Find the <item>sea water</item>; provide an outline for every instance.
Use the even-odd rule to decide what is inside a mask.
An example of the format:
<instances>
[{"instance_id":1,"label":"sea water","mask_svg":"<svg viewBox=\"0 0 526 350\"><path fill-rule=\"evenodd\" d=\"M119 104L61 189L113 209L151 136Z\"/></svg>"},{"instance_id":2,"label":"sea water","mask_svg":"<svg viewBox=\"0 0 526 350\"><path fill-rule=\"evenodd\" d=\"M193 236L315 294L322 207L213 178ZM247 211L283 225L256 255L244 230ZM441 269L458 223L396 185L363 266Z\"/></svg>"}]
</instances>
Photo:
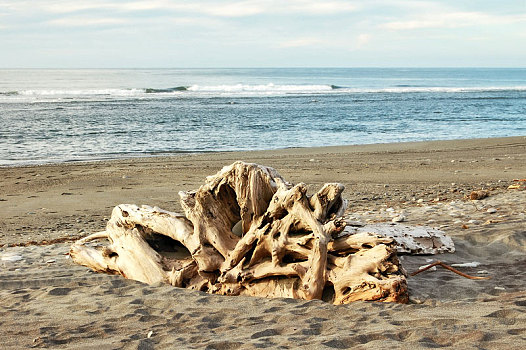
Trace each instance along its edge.
<instances>
[{"instance_id":1,"label":"sea water","mask_svg":"<svg viewBox=\"0 0 526 350\"><path fill-rule=\"evenodd\" d=\"M0 166L116 158L189 152L252 150L339 145L526 135L526 69L446 68L423 69L389 68L291 68L269 69L154 69L0 70Z\"/></svg>"}]
</instances>

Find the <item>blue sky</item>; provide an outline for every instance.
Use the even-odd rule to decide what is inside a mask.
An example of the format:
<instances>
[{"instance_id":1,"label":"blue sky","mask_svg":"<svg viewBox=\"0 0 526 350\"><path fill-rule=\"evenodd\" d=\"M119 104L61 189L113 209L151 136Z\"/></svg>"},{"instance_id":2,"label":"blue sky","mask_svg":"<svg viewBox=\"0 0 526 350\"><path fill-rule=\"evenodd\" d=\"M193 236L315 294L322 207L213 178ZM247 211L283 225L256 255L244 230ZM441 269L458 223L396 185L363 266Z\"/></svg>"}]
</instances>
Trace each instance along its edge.
<instances>
[{"instance_id":1,"label":"blue sky","mask_svg":"<svg viewBox=\"0 0 526 350\"><path fill-rule=\"evenodd\" d=\"M412 67L443 66L524 67L526 63L526 1L461 1L416 1L386 0L382 1L304 0L189 1L167 0L124 1L120 0L0 0L0 68L36 68L193 67L381 67L404 66Z\"/></svg>"}]
</instances>

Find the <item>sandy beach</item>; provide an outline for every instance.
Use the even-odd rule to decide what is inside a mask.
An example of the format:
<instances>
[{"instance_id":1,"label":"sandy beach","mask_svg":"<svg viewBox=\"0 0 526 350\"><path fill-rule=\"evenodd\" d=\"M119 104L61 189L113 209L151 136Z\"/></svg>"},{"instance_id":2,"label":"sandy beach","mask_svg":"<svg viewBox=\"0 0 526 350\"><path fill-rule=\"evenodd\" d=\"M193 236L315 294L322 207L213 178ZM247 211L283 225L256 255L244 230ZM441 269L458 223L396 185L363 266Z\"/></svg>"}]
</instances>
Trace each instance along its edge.
<instances>
[{"instance_id":1,"label":"sandy beach","mask_svg":"<svg viewBox=\"0 0 526 350\"><path fill-rule=\"evenodd\" d=\"M526 178L526 137L520 137L289 149L266 151L187 154L173 156L0 168L0 340L2 348L135 349L231 349L278 348L332 349L386 347L395 348L524 349L526 345L526 182L513 181ZM73 263L67 254L72 240L103 229L113 207L122 203L146 204L177 212L181 211L177 191L197 189L205 178L238 159L273 167L288 181L307 183L311 194L326 182L339 182L345 185L344 197L349 200L348 220L364 222L389 222L394 215L403 214L407 225L427 225L441 229L454 239L456 253L431 256L401 256L402 265L409 273L437 259L452 264L469 264L458 269L473 275L490 276L489 280L468 280L440 268L408 278L411 303L404 305L387 303L359 302L343 306L335 306L319 301L218 296L161 285L151 286L119 277L97 274ZM472 190L489 190L489 197L476 201L468 200Z\"/></svg>"}]
</instances>

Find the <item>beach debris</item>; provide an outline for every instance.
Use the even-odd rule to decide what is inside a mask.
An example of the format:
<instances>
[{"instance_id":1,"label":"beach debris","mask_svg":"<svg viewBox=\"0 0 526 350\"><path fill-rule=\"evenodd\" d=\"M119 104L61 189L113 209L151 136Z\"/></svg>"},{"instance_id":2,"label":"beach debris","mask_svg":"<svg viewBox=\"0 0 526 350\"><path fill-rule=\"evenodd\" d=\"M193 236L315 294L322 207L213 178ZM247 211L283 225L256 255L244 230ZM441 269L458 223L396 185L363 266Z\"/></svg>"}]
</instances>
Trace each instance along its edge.
<instances>
[{"instance_id":1,"label":"beach debris","mask_svg":"<svg viewBox=\"0 0 526 350\"><path fill-rule=\"evenodd\" d=\"M347 225L343 232L345 234L353 234L366 232L371 233L376 235L393 239L396 243L396 249L398 253L419 254L425 255L430 254L451 253L455 251L455 247L452 239L441 230L427 226L412 226L400 224L386 223L375 223L359 226Z\"/></svg>"},{"instance_id":2,"label":"beach debris","mask_svg":"<svg viewBox=\"0 0 526 350\"><path fill-rule=\"evenodd\" d=\"M8 254L10 253L2 255L1 260L3 261L10 262L14 262L22 260L24 258L20 255L14 254Z\"/></svg>"},{"instance_id":3,"label":"beach debris","mask_svg":"<svg viewBox=\"0 0 526 350\"><path fill-rule=\"evenodd\" d=\"M515 184L509 185L507 189L526 189L526 179L513 179L513 182L517 182Z\"/></svg>"},{"instance_id":4,"label":"beach debris","mask_svg":"<svg viewBox=\"0 0 526 350\"><path fill-rule=\"evenodd\" d=\"M436 269L437 271L436 266L434 266L428 269L430 271L436 271ZM423 265L418 268L418 269L422 269L428 266L429 265Z\"/></svg>"},{"instance_id":5,"label":"beach debris","mask_svg":"<svg viewBox=\"0 0 526 350\"><path fill-rule=\"evenodd\" d=\"M105 230L80 239L71 246L70 255L74 261L95 271L122 275L127 278L150 284L165 282L177 287L183 287L216 294L295 298L310 300L321 299L334 304L344 304L359 300L408 302L408 292L405 274L399 263L394 239L369 232L344 232L346 223L343 217L347 202L342 199L343 185L336 183L325 184L315 195L307 195L307 186L302 183L294 185L283 179L274 168L238 161L209 177L198 190L179 193L184 215L171 212L154 207L122 204L114 208ZM108 239L108 246L96 247L89 242Z\"/></svg>"},{"instance_id":6,"label":"beach debris","mask_svg":"<svg viewBox=\"0 0 526 350\"><path fill-rule=\"evenodd\" d=\"M412 297L409 298L409 303L414 304L422 304L424 301L420 299Z\"/></svg>"},{"instance_id":7,"label":"beach debris","mask_svg":"<svg viewBox=\"0 0 526 350\"><path fill-rule=\"evenodd\" d=\"M424 267L419 268L418 270L410 274L410 276L414 276L422 272L432 269L437 266L440 266L459 275L468 279L478 280L489 279L492 277L488 276L474 276L468 275L440 261L436 261L436 262L430 264ZM456 265L460 265L462 264L458 264Z\"/></svg>"},{"instance_id":8,"label":"beach debris","mask_svg":"<svg viewBox=\"0 0 526 350\"><path fill-rule=\"evenodd\" d=\"M489 196L489 191L483 190L479 190L475 191L472 191L470 195L470 199L473 200L480 200L485 198Z\"/></svg>"},{"instance_id":9,"label":"beach debris","mask_svg":"<svg viewBox=\"0 0 526 350\"><path fill-rule=\"evenodd\" d=\"M488 225L496 223L498 223L501 221L497 220L491 219L486 221L481 225Z\"/></svg>"},{"instance_id":10,"label":"beach debris","mask_svg":"<svg viewBox=\"0 0 526 350\"><path fill-rule=\"evenodd\" d=\"M406 220L406 216L403 214L399 214L401 215L398 215L394 217L393 217L391 221L394 223L404 222Z\"/></svg>"},{"instance_id":11,"label":"beach debris","mask_svg":"<svg viewBox=\"0 0 526 350\"><path fill-rule=\"evenodd\" d=\"M473 261L475 262L459 263L454 263L450 265L453 267L470 267L472 268L477 267L481 265L481 263L479 262Z\"/></svg>"}]
</instances>

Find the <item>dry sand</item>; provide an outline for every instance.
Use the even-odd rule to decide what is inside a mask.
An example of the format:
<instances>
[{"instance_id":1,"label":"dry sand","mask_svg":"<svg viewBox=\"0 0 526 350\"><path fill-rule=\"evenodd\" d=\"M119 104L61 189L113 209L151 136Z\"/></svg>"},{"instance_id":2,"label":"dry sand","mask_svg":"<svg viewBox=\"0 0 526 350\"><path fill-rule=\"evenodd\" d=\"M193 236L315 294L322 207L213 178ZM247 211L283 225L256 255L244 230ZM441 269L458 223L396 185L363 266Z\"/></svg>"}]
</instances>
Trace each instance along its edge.
<instances>
[{"instance_id":1,"label":"dry sand","mask_svg":"<svg viewBox=\"0 0 526 350\"><path fill-rule=\"evenodd\" d=\"M98 349L136 348L143 349L216 349L289 348L326 349L386 347L399 348L526 349L526 190L507 190L513 180L526 178L526 137L297 149L257 152L218 153L9 168L0 168L0 348L16 349L32 347ZM206 176L239 159L274 167L290 182L307 182L312 192L325 182L340 182L347 186L343 196L350 200L349 219L370 222L390 221L393 216L403 214L408 225L425 224L441 228L454 239L458 252L436 256L402 256L402 265L410 272L431 261L439 259L448 263L480 263L475 267L459 267L468 274L492 276L490 280L469 280L440 269L408 278L412 302L407 305L367 302L359 302L343 306L333 306L320 301L215 296L161 285L150 286L118 277L96 274L72 263L67 254L69 243L41 244L46 241L58 242L102 230L113 206L122 203L148 204L179 212L178 190L198 189ZM490 189L490 197L479 201L465 199L471 190Z\"/></svg>"}]
</instances>

